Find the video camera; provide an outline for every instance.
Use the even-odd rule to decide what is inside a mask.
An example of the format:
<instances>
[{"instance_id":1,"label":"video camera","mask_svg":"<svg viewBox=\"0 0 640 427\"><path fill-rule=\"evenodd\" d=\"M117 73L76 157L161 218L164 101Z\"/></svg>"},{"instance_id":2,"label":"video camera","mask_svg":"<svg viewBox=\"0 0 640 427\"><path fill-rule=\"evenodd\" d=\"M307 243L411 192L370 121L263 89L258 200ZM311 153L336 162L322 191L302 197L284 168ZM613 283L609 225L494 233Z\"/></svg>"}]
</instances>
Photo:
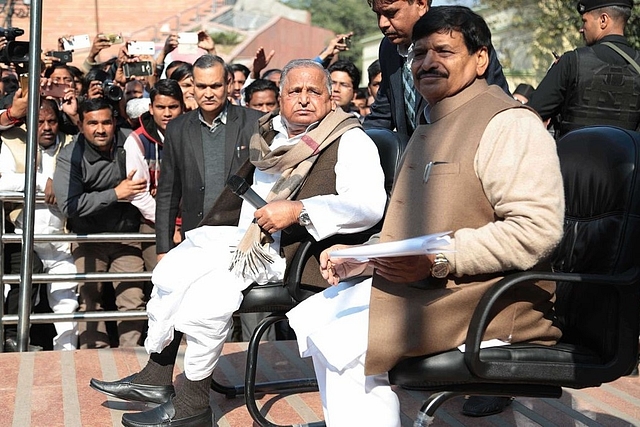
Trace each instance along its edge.
<instances>
[{"instance_id":1,"label":"video camera","mask_svg":"<svg viewBox=\"0 0 640 427\"><path fill-rule=\"evenodd\" d=\"M4 28L0 27L0 37L5 37L7 41L6 45L0 52L0 62L10 64L8 63L23 64L28 63L29 59L29 41L15 41L16 38L24 34L24 30L16 27Z\"/></svg>"}]
</instances>

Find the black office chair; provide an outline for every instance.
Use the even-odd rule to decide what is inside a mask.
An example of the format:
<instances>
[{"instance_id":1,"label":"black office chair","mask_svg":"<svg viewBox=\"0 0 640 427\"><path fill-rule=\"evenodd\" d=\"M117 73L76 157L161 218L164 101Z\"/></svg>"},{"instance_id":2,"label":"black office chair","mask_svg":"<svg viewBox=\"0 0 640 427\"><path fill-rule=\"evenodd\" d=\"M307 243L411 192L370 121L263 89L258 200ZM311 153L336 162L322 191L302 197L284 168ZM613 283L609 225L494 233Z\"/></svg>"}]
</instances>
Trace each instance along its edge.
<instances>
[{"instance_id":1,"label":"black office chair","mask_svg":"<svg viewBox=\"0 0 640 427\"><path fill-rule=\"evenodd\" d=\"M390 382L408 389L429 391L433 393L421 408L415 426L429 425L438 407L451 397L465 394L559 398L563 387L574 388L596 387L631 372L638 362L638 342L640 319L640 183L638 175L640 162L640 134L612 127L590 127L571 132L557 142L565 189L566 207L564 237L551 259L554 272L522 272L509 275L494 285L482 298L471 320L466 340L466 352L462 353L456 349L439 354L407 359L396 365L390 373ZM557 345L546 346L523 343L479 350L483 335L493 315L492 307L508 289L529 280L552 280L558 282L555 312L563 337Z\"/></svg>"},{"instance_id":2,"label":"black office chair","mask_svg":"<svg viewBox=\"0 0 640 427\"><path fill-rule=\"evenodd\" d=\"M308 297L324 289L305 279L304 272L309 263L317 267L317 258L324 249L336 243L359 244L367 240L379 228L375 227L367 232L353 235L337 235L317 243L310 238L299 245L285 275L285 281L252 286L243 292L244 298L238 313L268 312L272 313L260 323L253 333L248 345L247 360L244 385L227 386L213 380L212 389L231 399L244 394L248 411L255 422L262 427L280 427L270 422L261 412L256 401L256 393L281 393L312 391L318 390L316 378L310 378L256 383L256 379L259 344L262 337L269 327L278 322L287 320L285 313ZM376 142L385 176L385 190L390 194L395 174L408 139L386 129L372 129L365 132ZM306 424L299 424L296 426L325 426L324 422Z\"/></svg>"}]
</instances>

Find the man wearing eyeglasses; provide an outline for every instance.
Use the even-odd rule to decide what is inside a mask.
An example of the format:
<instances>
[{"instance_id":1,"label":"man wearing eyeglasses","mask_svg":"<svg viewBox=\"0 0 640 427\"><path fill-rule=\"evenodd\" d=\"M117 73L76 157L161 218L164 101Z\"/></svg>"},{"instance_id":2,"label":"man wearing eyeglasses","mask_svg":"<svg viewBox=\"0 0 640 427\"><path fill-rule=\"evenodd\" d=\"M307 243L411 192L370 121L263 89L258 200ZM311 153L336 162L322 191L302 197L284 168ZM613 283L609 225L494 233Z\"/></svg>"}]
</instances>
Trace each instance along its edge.
<instances>
[{"instance_id":1,"label":"man wearing eyeglasses","mask_svg":"<svg viewBox=\"0 0 640 427\"><path fill-rule=\"evenodd\" d=\"M334 102L346 112L352 112L352 100L354 99L355 93L359 85L361 77L361 72L352 62L345 60L338 60L328 68L331 77L332 85L332 89L331 100Z\"/></svg>"}]
</instances>

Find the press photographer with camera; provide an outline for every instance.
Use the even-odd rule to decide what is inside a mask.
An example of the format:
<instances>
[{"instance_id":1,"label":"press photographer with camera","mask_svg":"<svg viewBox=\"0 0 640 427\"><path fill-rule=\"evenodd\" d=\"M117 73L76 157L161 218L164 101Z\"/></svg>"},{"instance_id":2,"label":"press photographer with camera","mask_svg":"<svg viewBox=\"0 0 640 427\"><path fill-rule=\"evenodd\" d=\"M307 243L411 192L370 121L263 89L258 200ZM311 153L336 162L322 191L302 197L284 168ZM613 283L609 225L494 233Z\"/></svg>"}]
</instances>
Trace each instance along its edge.
<instances>
[{"instance_id":1,"label":"press photographer with camera","mask_svg":"<svg viewBox=\"0 0 640 427\"><path fill-rule=\"evenodd\" d=\"M340 52L344 51L348 51L351 45L351 38L353 35L353 31L345 34L340 34L335 37L331 40L327 46L318 56L313 60L320 63L326 68L331 64L333 60Z\"/></svg>"},{"instance_id":2,"label":"press photographer with camera","mask_svg":"<svg viewBox=\"0 0 640 427\"><path fill-rule=\"evenodd\" d=\"M135 79L141 81L144 85L146 90L150 91L157 79L156 62L152 54L136 54L138 46L148 42L129 41L120 48L116 62L116 67L114 73L114 81L123 87L130 81Z\"/></svg>"},{"instance_id":3,"label":"press photographer with camera","mask_svg":"<svg viewBox=\"0 0 640 427\"><path fill-rule=\"evenodd\" d=\"M101 66L103 63L98 61L98 57L101 51L110 48L113 44L122 43L122 37L117 38L117 35L112 35L115 37L110 37L110 35L102 33L98 33L94 38L88 55L80 68L87 74L93 68ZM69 38L69 36L65 36L62 38Z\"/></svg>"},{"instance_id":4,"label":"press photographer with camera","mask_svg":"<svg viewBox=\"0 0 640 427\"><path fill-rule=\"evenodd\" d=\"M57 63L45 70L40 86L41 90L41 95L46 98L53 99L59 107L62 113L62 119L60 123L61 130L67 134L76 134L78 131L79 118L78 111L78 103L76 89L74 82L73 72L69 66L63 63Z\"/></svg>"}]
</instances>

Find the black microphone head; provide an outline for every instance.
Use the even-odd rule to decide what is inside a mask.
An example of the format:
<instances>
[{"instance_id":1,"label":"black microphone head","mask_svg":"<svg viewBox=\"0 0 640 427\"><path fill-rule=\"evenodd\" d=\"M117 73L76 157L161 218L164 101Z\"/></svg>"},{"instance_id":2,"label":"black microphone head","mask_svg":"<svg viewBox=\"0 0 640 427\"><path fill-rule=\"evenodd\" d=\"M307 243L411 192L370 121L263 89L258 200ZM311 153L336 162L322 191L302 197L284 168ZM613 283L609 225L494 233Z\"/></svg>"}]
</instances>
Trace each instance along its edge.
<instances>
[{"instance_id":1,"label":"black microphone head","mask_svg":"<svg viewBox=\"0 0 640 427\"><path fill-rule=\"evenodd\" d=\"M244 195L249 188L250 187L246 180L241 177L236 175L232 175L227 181L226 185L232 190L234 194L240 196Z\"/></svg>"}]
</instances>

